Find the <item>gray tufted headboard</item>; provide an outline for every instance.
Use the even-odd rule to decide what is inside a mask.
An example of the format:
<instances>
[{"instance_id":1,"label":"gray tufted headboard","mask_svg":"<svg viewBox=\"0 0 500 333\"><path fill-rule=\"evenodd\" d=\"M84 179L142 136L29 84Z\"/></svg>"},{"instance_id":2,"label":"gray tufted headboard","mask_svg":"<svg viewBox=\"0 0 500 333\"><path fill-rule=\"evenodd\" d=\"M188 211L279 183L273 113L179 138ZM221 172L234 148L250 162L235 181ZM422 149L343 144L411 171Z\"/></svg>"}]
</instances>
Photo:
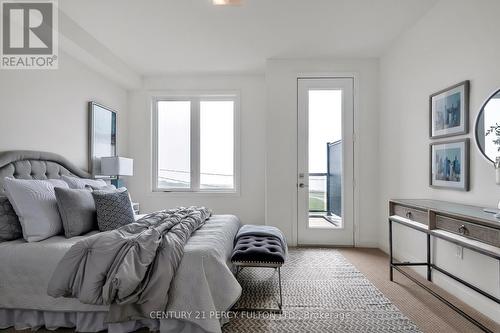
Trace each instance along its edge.
<instances>
[{"instance_id":1,"label":"gray tufted headboard","mask_svg":"<svg viewBox=\"0 0 500 333\"><path fill-rule=\"evenodd\" d=\"M90 174L78 168L62 156L48 152L17 150L0 152L0 196L4 195L3 181L5 177L10 177L22 179L57 179L64 175L71 175L83 178L91 178Z\"/></svg>"}]
</instances>

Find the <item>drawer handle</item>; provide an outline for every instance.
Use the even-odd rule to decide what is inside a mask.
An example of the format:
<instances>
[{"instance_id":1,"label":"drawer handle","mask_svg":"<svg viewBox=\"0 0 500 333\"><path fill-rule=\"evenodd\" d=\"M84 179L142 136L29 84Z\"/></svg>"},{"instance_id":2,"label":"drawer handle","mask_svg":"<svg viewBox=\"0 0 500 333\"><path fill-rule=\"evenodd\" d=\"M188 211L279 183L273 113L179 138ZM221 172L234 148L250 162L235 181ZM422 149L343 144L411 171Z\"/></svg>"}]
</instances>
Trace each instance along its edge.
<instances>
[{"instance_id":1,"label":"drawer handle","mask_svg":"<svg viewBox=\"0 0 500 333\"><path fill-rule=\"evenodd\" d=\"M469 233L469 231L465 225L461 225L458 230L458 232L462 235L468 235Z\"/></svg>"},{"instance_id":2,"label":"drawer handle","mask_svg":"<svg viewBox=\"0 0 500 333\"><path fill-rule=\"evenodd\" d=\"M406 216L408 219L412 219L412 213L408 211L406 214Z\"/></svg>"}]
</instances>

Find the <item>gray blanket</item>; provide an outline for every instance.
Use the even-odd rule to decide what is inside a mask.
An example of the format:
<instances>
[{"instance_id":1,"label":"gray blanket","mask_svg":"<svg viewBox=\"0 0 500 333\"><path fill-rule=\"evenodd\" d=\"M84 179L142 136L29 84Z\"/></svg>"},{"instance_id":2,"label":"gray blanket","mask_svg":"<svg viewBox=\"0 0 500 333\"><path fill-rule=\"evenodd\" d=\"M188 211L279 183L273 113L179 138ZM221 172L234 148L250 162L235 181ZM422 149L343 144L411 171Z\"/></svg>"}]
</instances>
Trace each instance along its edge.
<instances>
[{"instance_id":1,"label":"gray blanket","mask_svg":"<svg viewBox=\"0 0 500 333\"><path fill-rule=\"evenodd\" d=\"M138 221L115 230L96 234L77 243L70 249L59 263L49 283L48 294L54 297L69 297L78 298L83 304L110 305L107 321L112 322L149 318L151 311L165 311L168 300L168 291L176 270L182 258L185 244L193 232L202 226L211 214L208 209L191 207L160 211L146 216Z\"/></svg>"}]
</instances>

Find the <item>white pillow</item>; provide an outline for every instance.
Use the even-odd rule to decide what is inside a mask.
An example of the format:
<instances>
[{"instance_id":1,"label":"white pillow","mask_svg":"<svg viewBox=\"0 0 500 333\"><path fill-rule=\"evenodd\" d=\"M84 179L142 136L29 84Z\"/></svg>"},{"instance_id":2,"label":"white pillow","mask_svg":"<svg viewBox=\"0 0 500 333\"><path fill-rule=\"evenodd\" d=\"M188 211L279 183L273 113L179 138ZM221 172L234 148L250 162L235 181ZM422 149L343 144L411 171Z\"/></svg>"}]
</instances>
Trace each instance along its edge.
<instances>
[{"instance_id":1,"label":"white pillow","mask_svg":"<svg viewBox=\"0 0 500 333\"><path fill-rule=\"evenodd\" d=\"M100 187L106 186L108 185L104 180L100 179L95 180L93 179L87 179L74 177L63 175L62 178L69 186L72 189L84 189L87 187L85 186Z\"/></svg>"},{"instance_id":2,"label":"white pillow","mask_svg":"<svg viewBox=\"0 0 500 333\"><path fill-rule=\"evenodd\" d=\"M61 179L49 179L45 180L41 180L50 183L55 187L70 188L69 187L68 183Z\"/></svg>"},{"instance_id":3,"label":"white pillow","mask_svg":"<svg viewBox=\"0 0 500 333\"><path fill-rule=\"evenodd\" d=\"M70 188L64 181L54 179L48 180L25 180L21 179L5 178L4 183L5 191L8 198L20 220L24 239L29 242L33 242L40 241L58 234L62 232L62 222L58 210L54 187Z\"/></svg>"}]
</instances>

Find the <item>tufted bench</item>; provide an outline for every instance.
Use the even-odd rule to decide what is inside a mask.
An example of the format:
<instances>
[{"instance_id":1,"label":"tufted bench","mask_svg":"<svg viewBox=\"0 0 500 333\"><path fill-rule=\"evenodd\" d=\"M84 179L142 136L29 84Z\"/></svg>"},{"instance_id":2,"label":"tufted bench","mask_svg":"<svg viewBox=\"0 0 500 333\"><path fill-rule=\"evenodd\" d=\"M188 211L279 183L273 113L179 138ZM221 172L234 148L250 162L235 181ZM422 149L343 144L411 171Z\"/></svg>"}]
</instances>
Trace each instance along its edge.
<instances>
[{"instance_id":1,"label":"tufted bench","mask_svg":"<svg viewBox=\"0 0 500 333\"><path fill-rule=\"evenodd\" d=\"M244 309L236 308L237 311L266 311L282 313L282 294L281 273L280 268L285 263L287 254L287 245L286 240L283 234L279 229L270 226L244 225L238 232L235 238L235 243L231 259L231 262L237 267L236 278L244 267L255 267L272 268L278 271L279 295L278 309L263 309L249 308Z\"/></svg>"}]
</instances>

